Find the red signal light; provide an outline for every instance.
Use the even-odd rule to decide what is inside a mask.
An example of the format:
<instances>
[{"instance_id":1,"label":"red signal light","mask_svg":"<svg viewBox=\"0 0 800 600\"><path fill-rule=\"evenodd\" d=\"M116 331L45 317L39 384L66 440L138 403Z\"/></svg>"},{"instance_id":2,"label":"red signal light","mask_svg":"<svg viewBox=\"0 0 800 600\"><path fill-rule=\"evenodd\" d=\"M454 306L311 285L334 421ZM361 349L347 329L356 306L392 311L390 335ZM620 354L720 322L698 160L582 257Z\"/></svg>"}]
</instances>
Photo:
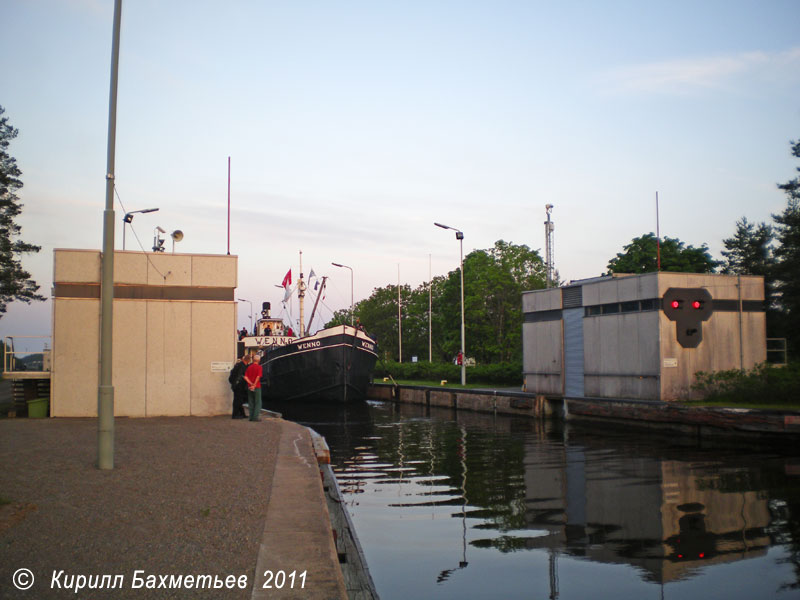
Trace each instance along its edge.
<instances>
[{"instance_id":1,"label":"red signal light","mask_svg":"<svg viewBox=\"0 0 800 600\"><path fill-rule=\"evenodd\" d=\"M692 302L692 307L695 309L700 309L701 307L701 302L697 300L696 300Z\"/></svg>"},{"instance_id":2,"label":"red signal light","mask_svg":"<svg viewBox=\"0 0 800 600\"><path fill-rule=\"evenodd\" d=\"M673 300L671 303L671 307L674 309L678 309L680 306L680 302L677 300Z\"/></svg>"}]
</instances>

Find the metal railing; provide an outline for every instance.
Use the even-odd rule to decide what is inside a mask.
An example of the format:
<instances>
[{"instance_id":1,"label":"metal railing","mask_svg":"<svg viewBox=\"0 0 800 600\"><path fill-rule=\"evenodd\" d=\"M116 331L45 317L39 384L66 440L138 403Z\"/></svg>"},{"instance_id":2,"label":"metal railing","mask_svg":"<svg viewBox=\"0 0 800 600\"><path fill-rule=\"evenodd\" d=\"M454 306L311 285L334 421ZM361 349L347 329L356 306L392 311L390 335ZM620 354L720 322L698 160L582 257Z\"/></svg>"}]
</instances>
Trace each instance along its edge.
<instances>
[{"instance_id":1,"label":"metal railing","mask_svg":"<svg viewBox=\"0 0 800 600\"><path fill-rule=\"evenodd\" d=\"M766 338L766 342L767 362L772 365L777 366L785 366L787 363L787 347L786 338Z\"/></svg>"},{"instance_id":2,"label":"metal railing","mask_svg":"<svg viewBox=\"0 0 800 600\"><path fill-rule=\"evenodd\" d=\"M50 344L51 336L5 336L3 347L3 373L48 373L51 369L51 351ZM27 342L32 342L31 346L40 345L40 349L31 350L26 346L25 350L17 349L23 340ZM40 340L38 344L33 340Z\"/></svg>"}]
</instances>

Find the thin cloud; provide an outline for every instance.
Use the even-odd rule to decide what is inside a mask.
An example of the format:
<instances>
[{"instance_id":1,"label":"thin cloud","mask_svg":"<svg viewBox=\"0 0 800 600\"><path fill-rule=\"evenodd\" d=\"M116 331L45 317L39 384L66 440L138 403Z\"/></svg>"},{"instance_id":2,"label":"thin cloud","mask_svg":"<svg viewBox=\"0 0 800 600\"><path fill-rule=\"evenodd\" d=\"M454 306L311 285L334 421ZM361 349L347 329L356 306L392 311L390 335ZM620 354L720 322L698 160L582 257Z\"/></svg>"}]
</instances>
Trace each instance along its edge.
<instances>
[{"instance_id":1,"label":"thin cloud","mask_svg":"<svg viewBox=\"0 0 800 600\"><path fill-rule=\"evenodd\" d=\"M800 68L800 47L777 53L769 53L760 51L741 53L733 55L680 59L614 68L601 73L597 82L602 90L612 93L620 93L683 94L728 86L738 77L756 77L764 79L795 79Z\"/></svg>"}]
</instances>

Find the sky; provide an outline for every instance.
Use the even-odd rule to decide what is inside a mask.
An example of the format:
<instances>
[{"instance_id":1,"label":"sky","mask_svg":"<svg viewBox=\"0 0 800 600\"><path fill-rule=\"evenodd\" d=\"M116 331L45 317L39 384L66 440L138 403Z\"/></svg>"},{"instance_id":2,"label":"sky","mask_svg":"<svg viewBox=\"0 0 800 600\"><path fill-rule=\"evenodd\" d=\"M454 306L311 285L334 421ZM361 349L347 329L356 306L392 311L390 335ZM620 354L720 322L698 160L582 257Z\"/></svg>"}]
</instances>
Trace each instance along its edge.
<instances>
[{"instance_id":1,"label":"sky","mask_svg":"<svg viewBox=\"0 0 800 600\"><path fill-rule=\"evenodd\" d=\"M121 250L123 213L158 206L159 212L136 215L126 235L126 249L151 249L155 227L185 232L175 252L227 253L228 157L231 163L230 253L239 256L238 297L279 306L284 293L276 288L290 267L296 280L301 249L304 271L330 276L322 318L350 305L350 271L331 266L332 261L352 266L355 301L368 297L374 288L401 283L416 287L459 266L459 245L453 233L433 226L436 221L464 231L464 253L492 247L499 239L544 251L545 204L554 204L554 263L563 281L597 276L631 239L656 230L655 196L658 192L660 233L696 246L706 243L716 259L739 218L768 222L787 205L777 185L795 177L797 162L790 154L790 141L800 138L800 2L778 0L703 2L451 0L362 1L124 0L122 12L116 147L115 247ZM42 246L41 253L23 256L23 264L49 298L54 248L101 248L104 211L113 0L0 0L0 53L4 58L0 105L19 134L9 149L22 172L20 239ZM52 301L33 304L13 303L0 321L0 335L50 334ZM241 304L238 324L249 325L249 303Z\"/></svg>"}]
</instances>

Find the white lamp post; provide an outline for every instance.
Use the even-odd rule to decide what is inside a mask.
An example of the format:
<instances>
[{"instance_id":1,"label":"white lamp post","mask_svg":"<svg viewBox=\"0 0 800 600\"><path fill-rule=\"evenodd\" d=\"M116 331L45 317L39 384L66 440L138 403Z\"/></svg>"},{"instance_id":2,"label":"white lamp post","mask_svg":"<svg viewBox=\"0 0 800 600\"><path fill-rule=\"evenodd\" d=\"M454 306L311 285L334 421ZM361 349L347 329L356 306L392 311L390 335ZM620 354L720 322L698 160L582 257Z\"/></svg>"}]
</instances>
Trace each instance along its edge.
<instances>
[{"instance_id":1,"label":"white lamp post","mask_svg":"<svg viewBox=\"0 0 800 600\"><path fill-rule=\"evenodd\" d=\"M256 332L253 329L254 325L253 314L253 303L250 301L246 299L239 298L236 300L243 302L248 302L250 305L250 310L251 330L254 336Z\"/></svg>"},{"instance_id":2,"label":"white lamp post","mask_svg":"<svg viewBox=\"0 0 800 600\"><path fill-rule=\"evenodd\" d=\"M353 269L349 266L337 263L331 263L332 265L337 267L349 269L351 276L351 326L355 325L354 324L354 304L353 281Z\"/></svg>"},{"instance_id":3,"label":"white lamp post","mask_svg":"<svg viewBox=\"0 0 800 600\"><path fill-rule=\"evenodd\" d=\"M464 291L463 258L463 241L464 235L462 231L452 227L438 223L433 223L438 227L455 231L456 238L460 243L460 272L461 294L461 382L462 386L466 384L466 372L465 368L466 364L465 345L465 333L464 310Z\"/></svg>"}]
</instances>

